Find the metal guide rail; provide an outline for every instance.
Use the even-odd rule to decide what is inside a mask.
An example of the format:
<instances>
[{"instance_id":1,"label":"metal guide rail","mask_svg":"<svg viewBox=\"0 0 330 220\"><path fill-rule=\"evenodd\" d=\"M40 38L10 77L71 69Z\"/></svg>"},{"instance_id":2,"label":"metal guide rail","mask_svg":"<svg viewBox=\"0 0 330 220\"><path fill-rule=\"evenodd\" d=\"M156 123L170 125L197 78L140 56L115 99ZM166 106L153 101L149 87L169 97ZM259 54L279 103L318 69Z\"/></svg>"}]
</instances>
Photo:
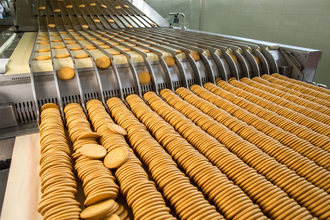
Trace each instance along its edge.
<instances>
[{"instance_id":1,"label":"metal guide rail","mask_svg":"<svg viewBox=\"0 0 330 220\"><path fill-rule=\"evenodd\" d=\"M66 104L73 102L80 103L86 113L85 103L91 99L100 99L103 103L111 97L116 96L125 101L125 97L133 93L138 94L141 98L147 91L155 91L158 95L161 90L167 88L174 90L180 87L188 88L194 84L202 85L207 82L215 82L218 77L226 81L233 77L239 79L246 77L250 78L276 72L286 75L290 75L290 70L300 77L304 77L302 71L296 73L295 67L276 45L225 36L193 31L183 31L171 28L161 27L128 1L121 1L103 0L97 1L89 0L83 1L65 0L40 0L37 4L36 14L38 23L38 31L29 60L30 74L21 82L26 86L25 91L32 91L26 93L24 97L15 96L15 91L9 99L15 103L16 124L32 123L39 119L39 108L48 101L59 105L63 117L63 109ZM36 58L41 51L37 48L46 48L51 69L44 71L40 71L36 62ZM62 64L60 60L64 60L74 71L74 78L67 80L58 79L58 71ZM110 59L110 68L104 69L97 67L96 59L100 56L104 56ZM149 74L150 81L146 83L140 83L140 73L144 71ZM80 48L78 53L83 55L86 65L82 65L81 59L72 47ZM65 58L59 59L58 50L65 54ZM304 52L304 59L308 59L311 51ZM13 82L8 90L12 90L16 87ZM286 49L286 55L292 49ZM0 129L8 125L0 125ZM43 47L37 45L44 43Z\"/></svg>"}]
</instances>

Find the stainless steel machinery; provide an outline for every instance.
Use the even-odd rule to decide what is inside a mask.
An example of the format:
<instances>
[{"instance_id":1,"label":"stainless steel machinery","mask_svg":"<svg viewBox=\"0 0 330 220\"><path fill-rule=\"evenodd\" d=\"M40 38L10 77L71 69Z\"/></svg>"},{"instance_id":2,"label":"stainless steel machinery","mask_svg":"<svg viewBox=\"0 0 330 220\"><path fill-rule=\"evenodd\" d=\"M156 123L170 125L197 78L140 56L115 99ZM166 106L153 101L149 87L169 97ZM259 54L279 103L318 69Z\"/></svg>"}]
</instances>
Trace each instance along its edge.
<instances>
[{"instance_id":1,"label":"stainless steel machinery","mask_svg":"<svg viewBox=\"0 0 330 220\"><path fill-rule=\"evenodd\" d=\"M191 30L182 30L170 27L166 20L142 0L122 1L114 0L83 1L65 0L32 0L28 1L17 1L16 6L17 31L32 31L37 32L33 42L33 46L29 54L21 54L29 57L26 64L29 68L27 72L0 75L0 131L1 137L15 136L21 133L36 130L40 107L47 102L58 103L62 110L67 103L77 102L83 105L90 99L97 98L104 102L110 97L117 96L124 99L128 95L134 93L141 95L146 92L152 90L157 92L164 88L175 89L182 86L187 88L193 84L201 85L207 82L214 82L219 77L224 80L231 78L253 77L277 72L284 75L307 82L312 82L317 65L321 57L321 51L317 50L224 35ZM63 43L62 47L69 52L69 59L76 73L75 77L70 80L60 80L57 76L57 62L54 49L55 43L52 36L56 36L58 40ZM43 70L34 66L39 41L42 36L48 38L50 58L49 63L51 69ZM70 40L75 41L89 57L90 65L81 67L70 49ZM87 49L86 44L91 45L100 53L111 58L111 67L105 70L95 67L95 53ZM152 79L150 83L143 85L138 81L138 73L142 70L148 71ZM175 59L175 66L168 66L164 59L167 55ZM110 53L109 47L119 53Z\"/></svg>"}]
</instances>

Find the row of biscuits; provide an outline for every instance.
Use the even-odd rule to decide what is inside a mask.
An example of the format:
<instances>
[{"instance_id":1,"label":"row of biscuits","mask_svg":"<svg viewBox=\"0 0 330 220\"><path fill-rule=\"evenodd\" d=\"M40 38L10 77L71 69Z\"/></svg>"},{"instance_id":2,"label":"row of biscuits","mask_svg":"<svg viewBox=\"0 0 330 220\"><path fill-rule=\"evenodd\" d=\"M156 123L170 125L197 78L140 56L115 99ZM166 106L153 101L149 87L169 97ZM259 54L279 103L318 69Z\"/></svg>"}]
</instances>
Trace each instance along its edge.
<instances>
[{"instance_id":1,"label":"row of biscuits","mask_svg":"<svg viewBox=\"0 0 330 220\"><path fill-rule=\"evenodd\" d=\"M323 167L329 171L330 169L330 165L328 162L330 154L326 151L295 135L275 125L237 105L221 97L216 95L205 88L200 86L194 85L190 89L197 95L207 101L213 104L224 111L242 121L254 127L258 130L280 142L281 144L290 148L305 157L311 160L321 167ZM224 94L220 88L212 84L205 84L205 87L217 89L215 90L220 92L218 93Z\"/></svg>"},{"instance_id":2,"label":"row of biscuits","mask_svg":"<svg viewBox=\"0 0 330 220\"><path fill-rule=\"evenodd\" d=\"M118 196L118 192L119 188L115 182L115 178L110 171L106 168L101 160L106 154L106 150L95 141L99 136L98 134L92 131L90 124L81 106L75 103L72 103L65 106L64 110L68 128L68 132L73 145L74 154L72 156L75 161L75 168L79 178L82 182L82 186L85 197L86 198L84 202L85 207L80 216L81 218L86 219L104 218L112 216L121 207L114 201Z\"/></svg>"},{"instance_id":3,"label":"row of biscuits","mask_svg":"<svg viewBox=\"0 0 330 220\"><path fill-rule=\"evenodd\" d=\"M271 218L278 219L291 219L293 216L299 218L312 219L313 217L307 209L301 206L278 187L274 185L262 175L238 158L238 156L231 152L214 138L205 132L182 114L165 103L162 99L152 92L148 92L144 96L151 108L155 111L164 119L175 128L176 131L182 136L211 162L221 170L224 174L244 191L261 209L265 214ZM186 107L183 104L181 108Z\"/></svg>"},{"instance_id":4,"label":"row of biscuits","mask_svg":"<svg viewBox=\"0 0 330 220\"><path fill-rule=\"evenodd\" d=\"M265 89L265 91L268 91L276 95L284 98L288 100L299 104L323 113L329 116L330 112L328 108L330 107L330 102L320 99L315 99L315 97L311 98L310 100L310 96L300 97L298 92L293 93L290 89L282 91L283 86L280 86L272 83L260 77L255 77L251 79L244 78L244 80L241 80L246 83L250 83L250 85L255 86L259 86L260 89Z\"/></svg>"},{"instance_id":5,"label":"row of biscuits","mask_svg":"<svg viewBox=\"0 0 330 220\"><path fill-rule=\"evenodd\" d=\"M275 88L288 94L290 94L318 104L321 105L328 107L330 107L330 101L324 100L308 94L303 93L299 91L289 88L286 87L282 85L274 83L268 80L274 78L273 76L277 75L275 74L270 75L264 74L266 75L263 75L259 78L253 78L253 80L261 83L270 87ZM296 80L297 84L299 82L301 82Z\"/></svg>"},{"instance_id":6,"label":"row of biscuits","mask_svg":"<svg viewBox=\"0 0 330 220\"><path fill-rule=\"evenodd\" d=\"M328 125L330 124L330 117L328 116L330 112L328 109L323 107L324 112L320 112L309 108L303 103L307 103L306 100L295 97L291 98L294 100L288 100L284 97L281 97L277 94L273 94L276 90L272 88L269 88L270 91L267 91L267 87L256 83L249 83L253 81L246 78L242 78L240 82L232 79L229 80L230 83L246 91L259 96L259 97L272 102L272 103L277 104L279 108L283 108L290 109L305 116L325 124ZM318 105L314 103L314 106Z\"/></svg>"},{"instance_id":7,"label":"row of biscuits","mask_svg":"<svg viewBox=\"0 0 330 220\"><path fill-rule=\"evenodd\" d=\"M63 123L59 109L57 105L49 103L42 106L41 111L40 136L41 153L40 162L40 172L39 174L41 182L41 190L42 196L38 208L38 212L42 215L44 219L50 219L54 220L59 219L78 219L81 211L80 204L75 197L77 193L77 184L73 172L73 166L71 160L71 151L67 141Z\"/></svg>"},{"instance_id":8,"label":"row of biscuits","mask_svg":"<svg viewBox=\"0 0 330 220\"><path fill-rule=\"evenodd\" d=\"M300 92L306 94L325 100L329 102L329 90L316 86L314 86L310 84L304 83L298 80L291 79L282 75L275 73L268 77L265 75L262 77L272 82Z\"/></svg>"},{"instance_id":9,"label":"row of biscuits","mask_svg":"<svg viewBox=\"0 0 330 220\"><path fill-rule=\"evenodd\" d=\"M230 84L226 85L223 82L220 87L210 83L205 83L204 87L219 96L245 109L251 113L256 115L261 118L285 130L298 136L299 137L308 141L314 145L324 149L329 149L329 138L325 135L320 134L296 122L260 106L255 104L252 100L250 101L245 98L241 96L242 91L235 87L231 87ZM294 117L294 112L291 116Z\"/></svg>"},{"instance_id":10,"label":"row of biscuits","mask_svg":"<svg viewBox=\"0 0 330 220\"><path fill-rule=\"evenodd\" d=\"M259 207L255 205L249 197L237 186L227 179L226 175L222 174L219 169L210 163L205 156L201 154L174 130L174 128L163 120L158 114L154 112L139 98L137 96L131 95L127 99L134 113L148 128L157 141L161 144L172 157L191 180L200 188L204 195L208 197L209 201L213 202L226 219L266 219ZM155 125L152 125L156 122L159 122Z\"/></svg>"},{"instance_id":11,"label":"row of biscuits","mask_svg":"<svg viewBox=\"0 0 330 220\"><path fill-rule=\"evenodd\" d=\"M204 114L197 108L193 106L181 99L170 90L166 89L161 91L161 95L167 102L171 106L185 115L189 119L221 143L228 149L239 157L240 159L266 177L268 181L279 187L302 206L306 208L315 216L322 218L327 217L324 212L330 205L330 195L323 190L309 182L304 178L297 175L297 173L280 163L257 147L236 134L224 125L219 123L209 116ZM328 179L324 178L322 180L322 186L329 190L328 186L323 184ZM317 199L314 204L310 204L309 198ZM230 120L226 120L227 126L231 125ZM258 138L256 134L254 138ZM307 189L314 189L312 190L305 190ZM261 141L265 141L262 138Z\"/></svg>"},{"instance_id":12,"label":"row of biscuits","mask_svg":"<svg viewBox=\"0 0 330 220\"><path fill-rule=\"evenodd\" d=\"M294 111L294 110L279 106L277 104L260 97L260 96L247 91L243 88L247 88L243 84L232 78L228 83L224 81L220 80L216 81L218 86L224 86L229 89L230 92L237 90L239 91L241 97L253 102L258 105L264 108L272 111L282 116L298 123L302 126L304 126L312 130L321 134L329 136L330 132L326 125L322 123L308 117L303 114Z\"/></svg>"},{"instance_id":13,"label":"row of biscuits","mask_svg":"<svg viewBox=\"0 0 330 220\"><path fill-rule=\"evenodd\" d=\"M154 219L158 218L169 219L174 219L170 212L170 208L167 207L163 198L156 188L154 183L148 179L148 175L144 170L140 161L126 142L124 135L126 135L126 131L121 127L115 124L100 101L96 100L90 100L86 105L89 117L92 123L94 128L101 136L100 141L107 150L107 155L104 160L105 166L113 170L120 186L120 190L122 194L126 199L128 205L132 210L135 219Z\"/></svg>"},{"instance_id":14,"label":"row of biscuits","mask_svg":"<svg viewBox=\"0 0 330 220\"><path fill-rule=\"evenodd\" d=\"M195 186L191 184L189 178L184 175L177 166L177 165L156 140L155 141L146 129L140 129L141 126L130 126L126 127L128 134L128 139L135 152L140 156L140 158L148 168L151 175L157 186L171 206L175 209L176 215L182 219L224 219L210 203L205 199L203 195ZM140 123L128 109L123 102L113 97L112 99L108 100L108 104L114 118L121 126L125 126L126 124L133 125ZM128 102L134 102L134 96L129 96L127 99ZM135 105L133 111L142 107Z\"/></svg>"},{"instance_id":15,"label":"row of biscuits","mask_svg":"<svg viewBox=\"0 0 330 220\"><path fill-rule=\"evenodd\" d=\"M186 101L228 128L263 151L275 159L282 164L294 171L300 176L305 178L316 186L330 193L330 172L323 168L316 165L313 161L309 160L298 153L283 145L279 142L254 128L253 126L250 126L234 117L205 100L197 96L187 89L183 88L180 88L175 91ZM171 101L181 101L177 96Z\"/></svg>"}]
</instances>

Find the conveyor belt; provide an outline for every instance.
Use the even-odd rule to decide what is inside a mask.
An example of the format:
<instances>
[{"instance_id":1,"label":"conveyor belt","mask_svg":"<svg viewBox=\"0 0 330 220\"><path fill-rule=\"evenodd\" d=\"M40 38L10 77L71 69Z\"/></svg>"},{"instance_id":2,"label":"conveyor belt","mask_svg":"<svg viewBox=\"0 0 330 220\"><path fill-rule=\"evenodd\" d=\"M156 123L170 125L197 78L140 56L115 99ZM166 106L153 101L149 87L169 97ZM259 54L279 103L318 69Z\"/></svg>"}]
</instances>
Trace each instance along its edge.
<instances>
[{"instance_id":1,"label":"conveyor belt","mask_svg":"<svg viewBox=\"0 0 330 220\"><path fill-rule=\"evenodd\" d=\"M86 161L85 157L80 155L79 150L84 143L97 143L96 138L100 135L100 142L110 154L116 149L123 148L128 150L130 156L119 168L111 169L119 184L119 189L135 218L152 219L156 216L165 218L200 219L310 219L314 217L325 219L330 218L330 152L329 121L321 121L330 116L325 110L329 100L328 91L304 83L294 84L301 90L306 90L315 95L315 101L310 100L310 96L302 97L299 93L292 94L290 89L281 90L271 86L294 82L276 74L266 75L262 81L259 77L251 79L244 78L239 81L232 79L227 82L218 79L217 84L207 83L202 86L194 85L189 88L180 87L174 92L168 89L161 90L159 95L154 92L146 92L143 99L136 95L127 96L124 103L120 98L109 98L105 106L99 100L91 100L86 104L89 123L80 104L69 104L64 111L74 151L73 157ZM127 131L127 140L121 133L109 128L115 122ZM249 86L268 87L262 91L268 96L263 96L260 90L258 96L254 95L254 90L248 90ZM94 128L97 136L87 138L87 131L79 123L83 123L89 128ZM103 199L116 199L117 195L105 193ZM269 96L281 101L278 105L267 100ZM83 188L85 193L94 195L99 193ZM87 206L97 204L97 200L87 202ZM280 105L290 99L290 105ZM93 172L98 172L96 165ZM144 199L143 195L152 200ZM306 111L299 111L303 107ZM81 128L83 132L76 132Z\"/></svg>"}]
</instances>

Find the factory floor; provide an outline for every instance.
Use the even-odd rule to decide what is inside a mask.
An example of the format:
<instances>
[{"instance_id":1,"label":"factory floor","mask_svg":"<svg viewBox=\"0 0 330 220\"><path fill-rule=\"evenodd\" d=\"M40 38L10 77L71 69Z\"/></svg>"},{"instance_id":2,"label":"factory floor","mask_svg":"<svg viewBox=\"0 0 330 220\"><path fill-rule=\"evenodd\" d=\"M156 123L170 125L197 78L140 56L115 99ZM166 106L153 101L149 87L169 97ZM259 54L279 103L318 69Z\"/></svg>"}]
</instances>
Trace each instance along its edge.
<instances>
[{"instance_id":1,"label":"factory floor","mask_svg":"<svg viewBox=\"0 0 330 220\"><path fill-rule=\"evenodd\" d=\"M16 138L7 138L9 139L4 139L0 140L0 217L1 219L1 214L4 197L6 188L9 171L11 160L15 139Z\"/></svg>"}]
</instances>

